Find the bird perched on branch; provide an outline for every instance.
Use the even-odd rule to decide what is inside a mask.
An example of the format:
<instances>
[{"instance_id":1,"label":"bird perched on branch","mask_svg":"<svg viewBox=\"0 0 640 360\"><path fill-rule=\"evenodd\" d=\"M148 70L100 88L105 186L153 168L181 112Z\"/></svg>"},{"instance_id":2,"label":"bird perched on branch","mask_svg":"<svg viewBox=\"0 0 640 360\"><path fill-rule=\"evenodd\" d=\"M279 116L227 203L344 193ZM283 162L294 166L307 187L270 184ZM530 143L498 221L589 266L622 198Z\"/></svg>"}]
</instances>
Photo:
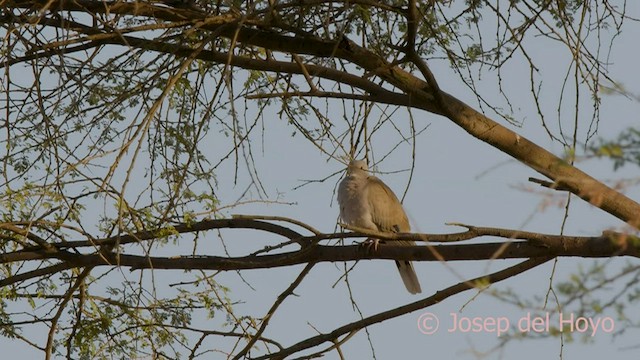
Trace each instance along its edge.
<instances>
[{"instance_id":1,"label":"bird perched on branch","mask_svg":"<svg viewBox=\"0 0 640 360\"><path fill-rule=\"evenodd\" d=\"M340 207L340 218L346 224L382 232L410 232L410 227L407 216L399 200L390 188L378 178L369 174L366 162L362 160L352 160L348 166L345 178L340 182L337 199ZM413 294L420 293L421 287L411 261L395 261L404 284L408 291ZM415 241L395 241L394 244L403 245L414 245ZM378 239L367 239L373 243L373 248L377 248Z\"/></svg>"}]
</instances>

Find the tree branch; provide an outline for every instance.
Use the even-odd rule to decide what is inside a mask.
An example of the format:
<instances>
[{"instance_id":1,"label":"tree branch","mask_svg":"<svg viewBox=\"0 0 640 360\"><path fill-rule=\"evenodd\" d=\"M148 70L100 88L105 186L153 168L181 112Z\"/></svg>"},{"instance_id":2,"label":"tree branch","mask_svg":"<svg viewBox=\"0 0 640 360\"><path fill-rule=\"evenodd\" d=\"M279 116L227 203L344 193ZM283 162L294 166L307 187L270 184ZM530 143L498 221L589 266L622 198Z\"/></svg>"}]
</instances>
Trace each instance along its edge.
<instances>
[{"instance_id":1,"label":"tree branch","mask_svg":"<svg viewBox=\"0 0 640 360\"><path fill-rule=\"evenodd\" d=\"M581 257L640 256L640 246L637 237L621 233L607 232L595 237L587 237L543 234L525 231L454 224L466 227L467 231L449 234L422 234L384 233L351 227L359 232L323 234L300 221L279 217L273 219L289 222L313 232L312 236L305 236L284 226L237 216L237 218L208 220L159 229L92 240L81 240L50 244L53 249L76 249L84 247L102 247L117 244L124 245L186 233L193 233L216 229L255 229L282 236L300 245L301 250L275 254L260 255L254 254L241 257L218 257L214 256L165 258L101 252L90 254L77 254L66 252L48 252L37 246L14 252L0 255L0 263L56 258L64 261L59 265L62 269L77 266L100 266L117 264L135 269L179 269L240 270L279 267L314 262L353 261L367 259L382 259L428 261L482 260L543 257L548 256L570 256ZM360 246L309 246L327 240L374 237L385 241L375 253L364 252ZM437 242L451 243L463 241L484 236L492 236L506 239L510 241L478 244L432 245ZM31 272L17 275L2 280L0 284L5 285L39 275L38 269L32 276ZM408 240L426 242L428 246L394 246L393 241ZM24 230L18 229L21 234L27 235Z\"/></svg>"},{"instance_id":2,"label":"tree branch","mask_svg":"<svg viewBox=\"0 0 640 360\"><path fill-rule=\"evenodd\" d=\"M548 257L541 257L543 258L530 259L513 266L491 274L464 281L439 291L433 295L418 301L387 311L379 313L374 315L338 328L329 333L319 335L302 341L285 349L275 353L254 358L255 360L272 359L283 359L288 356L297 352L317 346L323 343L336 341L342 335L348 334L374 324L432 306L452 296L465 291L476 288L480 284L485 284L485 286L499 282L538 266L552 259Z\"/></svg>"},{"instance_id":3,"label":"tree branch","mask_svg":"<svg viewBox=\"0 0 640 360\"><path fill-rule=\"evenodd\" d=\"M280 294L263 319L261 323L260 327L256 333L252 335L249 341L244 348L235 355L233 359L238 360L247 353L256 342L261 338L262 334L268 325L271 318L279 307L288 296L292 295L294 291L310 271L316 263L309 263L301 272L291 285L286 290Z\"/></svg>"},{"instance_id":4,"label":"tree branch","mask_svg":"<svg viewBox=\"0 0 640 360\"><path fill-rule=\"evenodd\" d=\"M207 256L189 257L156 257L120 254L106 254L72 255L66 261L70 267L95 266L119 266L128 267L132 270L148 269L199 270L218 270L223 271L274 268L317 262L336 262L379 259L421 261L460 261L506 259L552 257L560 256L571 257L598 257L605 258L619 256L627 256L640 257L640 248L624 244L620 245L613 243L607 238L601 238L600 241L569 243L559 244L553 247L540 246L521 241L458 245L418 246L398 246L381 244L375 253L366 252L360 245L338 246L324 246L320 245L307 247L298 251L258 256L230 257ZM13 283L12 276L2 281Z\"/></svg>"}]
</instances>

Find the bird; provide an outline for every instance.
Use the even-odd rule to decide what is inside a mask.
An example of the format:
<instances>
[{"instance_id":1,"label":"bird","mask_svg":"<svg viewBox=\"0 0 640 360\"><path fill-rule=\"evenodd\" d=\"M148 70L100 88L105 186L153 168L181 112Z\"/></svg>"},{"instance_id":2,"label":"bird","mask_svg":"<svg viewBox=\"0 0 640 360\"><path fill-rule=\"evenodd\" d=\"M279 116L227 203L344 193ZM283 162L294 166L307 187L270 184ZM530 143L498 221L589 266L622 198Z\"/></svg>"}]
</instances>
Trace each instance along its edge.
<instances>
[{"instance_id":1,"label":"bird","mask_svg":"<svg viewBox=\"0 0 640 360\"><path fill-rule=\"evenodd\" d=\"M340 210L340 219L345 224L367 229L383 232L410 232L410 224L401 203L391 189L380 179L369 174L367 163L363 160L352 160L347 167L346 175L339 184L337 198ZM398 260L396 264L403 282L408 291L412 294L421 293L421 287L413 265L410 261ZM397 241L393 244L410 246L415 245L415 241ZM375 239L372 244L375 249L379 240Z\"/></svg>"}]
</instances>

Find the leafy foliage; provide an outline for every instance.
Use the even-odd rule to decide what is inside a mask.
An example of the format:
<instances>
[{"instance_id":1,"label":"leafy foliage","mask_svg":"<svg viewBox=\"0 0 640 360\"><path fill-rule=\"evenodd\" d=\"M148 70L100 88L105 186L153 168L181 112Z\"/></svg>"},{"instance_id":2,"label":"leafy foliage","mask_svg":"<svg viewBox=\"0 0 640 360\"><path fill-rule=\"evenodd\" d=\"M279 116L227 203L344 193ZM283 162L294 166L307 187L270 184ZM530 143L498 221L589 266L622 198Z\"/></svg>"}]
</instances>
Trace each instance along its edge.
<instances>
[{"instance_id":1,"label":"leafy foliage","mask_svg":"<svg viewBox=\"0 0 640 360\"><path fill-rule=\"evenodd\" d=\"M612 159L614 171L629 163L631 164L640 165L640 130L633 128L629 128L623 132L615 139L611 140L607 140L600 138L597 143L590 146L590 150L595 156Z\"/></svg>"}]
</instances>

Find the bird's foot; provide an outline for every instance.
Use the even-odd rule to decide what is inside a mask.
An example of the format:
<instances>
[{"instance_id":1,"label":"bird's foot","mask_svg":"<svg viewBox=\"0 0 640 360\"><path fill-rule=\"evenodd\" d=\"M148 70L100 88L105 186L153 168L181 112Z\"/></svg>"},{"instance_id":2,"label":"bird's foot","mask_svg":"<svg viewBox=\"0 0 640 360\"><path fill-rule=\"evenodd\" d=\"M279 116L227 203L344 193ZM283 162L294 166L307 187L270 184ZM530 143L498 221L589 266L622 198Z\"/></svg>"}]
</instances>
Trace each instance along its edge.
<instances>
[{"instance_id":1,"label":"bird's foot","mask_svg":"<svg viewBox=\"0 0 640 360\"><path fill-rule=\"evenodd\" d=\"M380 240L378 239L369 238L360 244L368 253L377 252L377 251L379 247Z\"/></svg>"}]
</instances>

